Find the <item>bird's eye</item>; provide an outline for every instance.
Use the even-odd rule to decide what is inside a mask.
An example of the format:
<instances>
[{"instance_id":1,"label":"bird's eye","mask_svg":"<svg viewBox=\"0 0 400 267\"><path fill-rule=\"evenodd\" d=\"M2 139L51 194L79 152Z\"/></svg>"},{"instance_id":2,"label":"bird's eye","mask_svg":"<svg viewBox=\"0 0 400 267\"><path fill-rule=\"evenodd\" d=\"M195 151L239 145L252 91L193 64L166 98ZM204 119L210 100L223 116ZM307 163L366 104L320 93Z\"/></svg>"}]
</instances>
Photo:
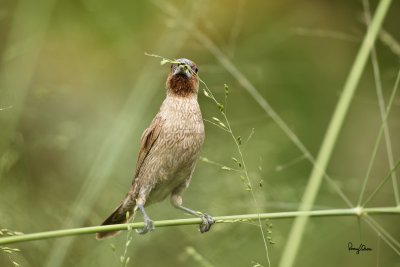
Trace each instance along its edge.
<instances>
[{"instance_id":1,"label":"bird's eye","mask_svg":"<svg viewBox=\"0 0 400 267\"><path fill-rule=\"evenodd\" d=\"M196 72L194 73L198 73L198 68L196 67L194 71Z\"/></svg>"}]
</instances>

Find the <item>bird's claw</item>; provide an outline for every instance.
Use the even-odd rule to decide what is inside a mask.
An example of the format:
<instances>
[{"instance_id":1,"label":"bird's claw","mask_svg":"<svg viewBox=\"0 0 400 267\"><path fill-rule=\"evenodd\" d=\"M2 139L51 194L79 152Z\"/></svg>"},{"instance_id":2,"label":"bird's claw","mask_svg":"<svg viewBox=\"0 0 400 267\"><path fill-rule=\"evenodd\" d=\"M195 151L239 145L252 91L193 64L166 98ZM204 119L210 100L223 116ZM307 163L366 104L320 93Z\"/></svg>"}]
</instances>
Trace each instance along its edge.
<instances>
[{"instance_id":1,"label":"bird's claw","mask_svg":"<svg viewBox=\"0 0 400 267\"><path fill-rule=\"evenodd\" d=\"M204 213L199 217L201 218L203 222L201 223L199 228L201 233L204 233L210 230L211 226L215 223L215 220L209 214L205 213Z\"/></svg>"},{"instance_id":2,"label":"bird's claw","mask_svg":"<svg viewBox=\"0 0 400 267\"><path fill-rule=\"evenodd\" d=\"M155 228L154 223L151 219L147 218L145 218L144 221L145 224L143 228L139 230L136 230L137 233L141 235L143 235L149 232L149 231L153 231Z\"/></svg>"}]
</instances>

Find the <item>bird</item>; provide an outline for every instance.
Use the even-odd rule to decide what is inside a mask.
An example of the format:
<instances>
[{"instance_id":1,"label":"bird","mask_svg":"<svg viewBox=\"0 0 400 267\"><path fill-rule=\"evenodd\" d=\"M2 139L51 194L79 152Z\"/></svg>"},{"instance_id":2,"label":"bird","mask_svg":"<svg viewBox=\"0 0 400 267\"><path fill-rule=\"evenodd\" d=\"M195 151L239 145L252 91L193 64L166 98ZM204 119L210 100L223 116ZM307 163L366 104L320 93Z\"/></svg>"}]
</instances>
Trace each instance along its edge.
<instances>
[{"instance_id":1,"label":"bird","mask_svg":"<svg viewBox=\"0 0 400 267\"><path fill-rule=\"evenodd\" d=\"M143 214L144 226L141 230L136 230L138 234L145 234L155 229L154 223L145 211L145 207L164 200L169 196L172 206L194 216L201 218L202 222L199 227L201 233L207 232L215 222L212 216L206 213L199 212L183 206L182 194L188 187L194 172L197 160L205 138L203 119L198 101L199 79L197 65L189 59L180 58L173 61L166 82L166 97L156 115L142 135L132 184L128 192L121 202L108 218L101 225L121 224L128 222L137 209ZM96 239L103 239L117 235L119 231L97 232Z\"/></svg>"}]
</instances>

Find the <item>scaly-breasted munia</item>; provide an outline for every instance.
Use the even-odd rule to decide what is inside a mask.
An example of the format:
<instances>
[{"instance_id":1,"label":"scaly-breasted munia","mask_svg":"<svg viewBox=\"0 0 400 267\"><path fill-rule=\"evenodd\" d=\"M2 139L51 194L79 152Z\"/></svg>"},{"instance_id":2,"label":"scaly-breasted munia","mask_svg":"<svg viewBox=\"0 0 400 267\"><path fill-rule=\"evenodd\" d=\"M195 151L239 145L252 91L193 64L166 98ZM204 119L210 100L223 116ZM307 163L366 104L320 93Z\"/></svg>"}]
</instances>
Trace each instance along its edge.
<instances>
[{"instance_id":1,"label":"scaly-breasted munia","mask_svg":"<svg viewBox=\"0 0 400 267\"><path fill-rule=\"evenodd\" d=\"M200 231L203 233L209 230L214 221L208 214L197 212L182 206L182 194L188 186L192 177L200 150L204 141L204 126L200 109L197 99L199 85L198 70L196 64L187 59L178 59L171 65L171 69L166 82L167 96L161 106L160 110L142 136L138 158L131 188L121 203L115 210L101 225L105 225L125 223L137 208L143 215L145 226L137 233L144 234L154 229L154 225L145 211L144 207L156 202L161 201L170 196L171 204L175 207L200 218L204 221L200 225ZM116 235L118 231L98 232L96 237L100 239Z\"/></svg>"}]
</instances>

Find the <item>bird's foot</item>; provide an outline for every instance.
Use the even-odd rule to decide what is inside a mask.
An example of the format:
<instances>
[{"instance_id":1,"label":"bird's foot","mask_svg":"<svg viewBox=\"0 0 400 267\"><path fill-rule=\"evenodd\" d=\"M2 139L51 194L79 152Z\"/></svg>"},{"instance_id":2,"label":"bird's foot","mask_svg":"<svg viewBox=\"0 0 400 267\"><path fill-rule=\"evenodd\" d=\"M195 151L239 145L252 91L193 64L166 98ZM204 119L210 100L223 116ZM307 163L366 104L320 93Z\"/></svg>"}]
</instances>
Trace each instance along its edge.
<instances>
[{"instance_id":1,"label":"bird's foot","mask_svg":"<svg viewBox=\"0 0 400 267\"><path fill-rule=\"evenodd\" d=\"M204 213L199 217L201 218L203 222L201 223L199 228L201 233L204 233L210 230L211 226L215 223L215 220L209 214L205 213Z\"/></svg>"},{"instance_id":2,"label":"bird's foot","mask_svg":"<svg viewBox=\"0 0 400 267\"><path fill-rule=\"evenodd\" d=\"M144 218L144 222L145 224L143 228L139 230L136 230L137 233L141 235L143 235L149 232L149 231L153 231L155 229L154 222L149 218Z\"/></svg>"}]
</instances>

